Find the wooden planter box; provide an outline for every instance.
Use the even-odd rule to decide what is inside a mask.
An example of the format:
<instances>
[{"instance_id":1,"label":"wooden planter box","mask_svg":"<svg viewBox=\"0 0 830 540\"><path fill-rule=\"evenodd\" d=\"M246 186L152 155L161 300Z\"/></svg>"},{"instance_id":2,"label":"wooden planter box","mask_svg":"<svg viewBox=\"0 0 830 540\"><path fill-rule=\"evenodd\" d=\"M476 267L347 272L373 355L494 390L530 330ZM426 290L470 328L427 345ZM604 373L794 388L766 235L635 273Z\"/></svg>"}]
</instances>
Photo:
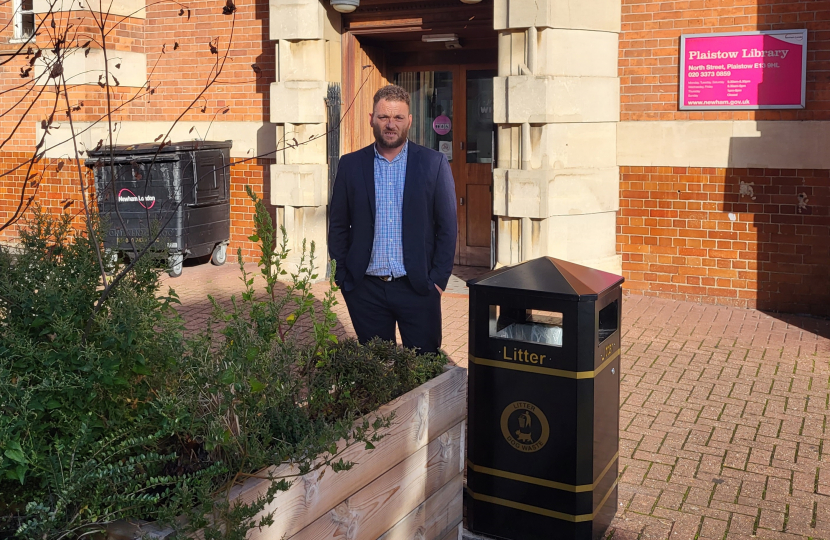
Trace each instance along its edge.
<instances>
[{"instance_id":1,"label":"wooden planter box","mask_svg":"<svg viewBox=\"0 0 830 540\"><path fill-rule=\"evenodd\" d=\"M380 408L378 412L384 415L394 413L392 425L383 431L385 435L374 450L365 450L363 445L355 445L343 452L343 460L355 463L352 469L338 473L315 471L295 480L289 490L279 493L266 512L276 510L272 527L250 530L249 540L404 540L461 540L462 488L464 463L467 374L465 369L453 367L441 375ZM233 490L231 499L251 502L268 489L268 480L251 479ZM138 538L150 531L132 527L132 531L112 531L109 539ZM291 474L297 470L287 464L271 468L276 476ZM165 536L157 531L152 536Z\"/></svg>"}]
</instances>

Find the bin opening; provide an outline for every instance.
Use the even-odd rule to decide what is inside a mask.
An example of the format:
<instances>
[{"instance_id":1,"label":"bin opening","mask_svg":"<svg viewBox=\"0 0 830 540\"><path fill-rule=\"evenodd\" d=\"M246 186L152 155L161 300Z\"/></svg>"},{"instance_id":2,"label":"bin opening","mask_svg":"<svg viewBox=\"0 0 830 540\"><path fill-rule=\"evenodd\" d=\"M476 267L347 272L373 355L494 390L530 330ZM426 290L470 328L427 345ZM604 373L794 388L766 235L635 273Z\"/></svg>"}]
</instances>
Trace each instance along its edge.
<instances>
[{"instance_id":1,"label":"bin opening","mask_svg":"<svg viewBox=\"0 0 830 540\"><path fill-rule=\"evenodd\" d=\"M563 331L562 329L563 321L562 313L530 309L513 309L491 304L490 309L490 336L517 341L529 342L561 347Z\"/></svg>"},{"instance_id":2,"label":"bin opening","mask_svg":"<svg viewBox=\"0 0 830 540\"><path fill-rule=\"evenodd\" d=\"M599 311L598 334L598 342L601 343L618 330L618 302L615 300Z\"/></svg>"}]
</instances>

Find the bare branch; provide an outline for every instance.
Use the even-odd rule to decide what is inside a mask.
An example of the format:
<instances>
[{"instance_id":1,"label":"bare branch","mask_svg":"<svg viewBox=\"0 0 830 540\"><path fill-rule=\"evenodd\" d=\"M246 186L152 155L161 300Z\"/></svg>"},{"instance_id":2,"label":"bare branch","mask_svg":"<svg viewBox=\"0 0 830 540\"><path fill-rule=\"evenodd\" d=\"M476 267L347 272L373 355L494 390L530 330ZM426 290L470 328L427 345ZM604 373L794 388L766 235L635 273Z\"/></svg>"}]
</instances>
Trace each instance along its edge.
<instances>
[{"instance_id":1,"label":"bare branch","mask_svg":"<svg viewBox=\"0 0 830 540\"><path fill-rule=\"evenodd\" d=\"M116 274L109 284L104 278L104 287L88 319L84 332L85 337L91 329L93 321L103 307L111 292L132 269L139 259L153 246L175 215L171 213L160 229L135 257L121 271ZM167 140L171 132L184 116L204 95L221 75L229 54L234 35L236 18L233 14L227 49L221 59L221 64L217 58L217 62L211 70L212 75L201 91L195 96L190 105L177 117L168 130L163 139ZM160 145L147 168L151 171L164 145ZM176 209L185 200L184 196L181 201L176 204ZM147 184L150 181L148 175Z\"/></svg>"},{"instance_id":2,"label":"bare branch","mask_svg":"<svg viewBox=\"0 0 830 540\"><path fill-rule=\"evenodd\" d=\"M106 271L101 253L101 247L98 241L95 229L92 223L92 218L87 199L83 178L83 171L80 160L77 144L77 140L74 132L73 117L70 110L69 115L69 120L75 157L75 161L79 184L86 220L87 230L95 250L99 265L102 279L102 284L105 288L107 284L107 278ZM65 103L69 111L71 108L69 101L68 92L65 85L65 79L61 76L61 81L63 84Z\"/></svg>"}]
</instances>

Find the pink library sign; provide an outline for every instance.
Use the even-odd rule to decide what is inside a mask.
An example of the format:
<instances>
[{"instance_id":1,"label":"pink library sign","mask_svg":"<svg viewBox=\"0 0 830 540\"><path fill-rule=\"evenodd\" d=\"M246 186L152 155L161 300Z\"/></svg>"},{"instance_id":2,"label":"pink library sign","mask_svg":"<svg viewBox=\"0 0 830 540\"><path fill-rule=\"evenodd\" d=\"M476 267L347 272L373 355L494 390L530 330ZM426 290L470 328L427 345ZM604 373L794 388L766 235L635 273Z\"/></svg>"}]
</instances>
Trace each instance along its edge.
<instances>
[{"instance_id":1,"label":"pink library sign","mask_svg":"<svg viewBox=\"0 0 830 540\"><path fill-rule=\"evenodd\" d=\"M780 31L691 35L681 36L680 89L680 110L796 109L805 107L806 60L807 30L786 30Z\"/></svg>"}]
</instances>

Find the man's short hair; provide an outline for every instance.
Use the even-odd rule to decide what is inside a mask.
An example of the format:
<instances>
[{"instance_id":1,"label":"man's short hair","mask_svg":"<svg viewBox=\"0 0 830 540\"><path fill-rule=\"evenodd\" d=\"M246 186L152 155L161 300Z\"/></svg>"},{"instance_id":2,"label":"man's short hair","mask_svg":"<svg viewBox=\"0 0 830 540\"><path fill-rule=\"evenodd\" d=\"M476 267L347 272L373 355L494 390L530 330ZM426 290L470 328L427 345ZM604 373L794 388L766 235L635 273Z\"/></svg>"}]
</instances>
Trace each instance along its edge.
<instances>
[{"instance_id":1,"label":"man's short hair","mask_svg":"<svg viewBox=\"0 0 830 540\"><path fill-rule=\"evenodd\" d=\"M388 101L400 101L405 102L408 107L410 107L410 95L403 87L396 85L387 85L378 90L375 94L373 100L373 108L377 105L380 100L384 99Z\"/></svg>"}]
</instances>

